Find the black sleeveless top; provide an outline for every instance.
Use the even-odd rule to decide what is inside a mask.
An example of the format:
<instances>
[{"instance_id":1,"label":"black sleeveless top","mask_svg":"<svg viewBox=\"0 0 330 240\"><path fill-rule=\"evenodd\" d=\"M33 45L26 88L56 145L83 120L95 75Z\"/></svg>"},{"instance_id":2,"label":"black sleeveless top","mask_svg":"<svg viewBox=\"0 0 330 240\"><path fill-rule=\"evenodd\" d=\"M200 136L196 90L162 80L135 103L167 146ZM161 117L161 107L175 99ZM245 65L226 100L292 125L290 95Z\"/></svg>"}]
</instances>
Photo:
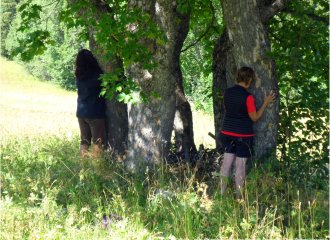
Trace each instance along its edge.
<instances>
[{"instance_id":1,"label":"black sleeveless top","mask_svg":"<svg viewBox=\"0 0 330 240\"><path fill-rule=\"evenodd\" d=\"M248 110L246 104L248 96L251 95L244 87L239 85L232 86L234 87L226 89L224 96L224 101L226 112L222 126L221 131L224 131L238 134L242 134L247 135L254 134L252 126L253 121L251 119L248 114Z\"/></svg>"}]
</instances>

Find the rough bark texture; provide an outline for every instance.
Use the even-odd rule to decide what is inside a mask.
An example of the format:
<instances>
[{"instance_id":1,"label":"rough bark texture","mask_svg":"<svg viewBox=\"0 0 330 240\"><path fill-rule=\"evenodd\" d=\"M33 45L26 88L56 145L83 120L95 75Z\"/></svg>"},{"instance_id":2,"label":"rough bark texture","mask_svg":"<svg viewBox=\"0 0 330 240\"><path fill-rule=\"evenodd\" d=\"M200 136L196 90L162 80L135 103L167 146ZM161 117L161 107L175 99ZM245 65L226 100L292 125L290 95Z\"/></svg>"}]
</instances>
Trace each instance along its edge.
<instances>
[{"instance_id":1,"label":"rough bark texture","mask_svg":"<svg viewBox=\"0 0 330 240\"><path fill-rule=\"evenodd\" d=\"M191 108L189 103L185 97L184 93L182 72L180 66L180 54L183 43L188 33L189 29L189 12L182 16L179 25L178 23L178 28L180 32L180 39L175 39L176 43L176 47L175 48L180 50L174 52L173 61L173 74L176 78L175 95L176 93L176 110L174 123L176 152L181 152L187 149L192 151L196 151L196 147L194 142L193 125L192 115Z\"/></svg>"},{"instance_id":2,"label":"rough bark texture","mask_svg":"<svg viewBox=\"0 0 330 240\"><path fill-rule=\"evenodd\" d=\"M234 86L236 83L236 74L238 69L237 69L234 57L232 53L232 52L231 48L227 53L226 62L226 76L227 88L230 87Z\"/></svg>"},{"instance_id":3,"label":"rough bark texture","mask_svg":"<svg viewBox=\"0 0 330 240\"><path fill-rule=\"evenodd\" d=\"M233 44L232 51L233 56L237 69L244 66L248 66L254 69L256 73L252 86L248 89L255 98L256 109L259 109L263 103L264 91L268 93L272 90L279 95L275 61L266 56L266 51L270 51L270 44L267 33L262 21L262 12L260 12L260 5L254 0L238 1L240 0L223 0L221 1L224 18L227 28L229 41ZM260 157L269 150L275 149L277 144L279 116L279 100L278 96L273 104L269 104L261 118L254 124L255 142L255 151L256 157Z\"/></svg>"},{"instance_id":4,"label":"rough bark texture","mask_svg":"<svg viewBox=\"0 0 330 240\"><path fill-rule=\"evenodd\" d=\"M169 40L165 46L156 44L155 40L147 39L141 39L141 44L147 45L153 56L153 60L160 65L152 71L143 70L141 64L135 63L127 69L127 77L132 77L134 81L139 83L142 91L148 95L153 90L163 96L159 99L154 99L147 103L140 103L136 106L128 105L129 128L128 141L128 157L125 163L126 168L130 171L137 171L139 164L146 164L152 167L154 163L159 163L163 157L167 156L169 149L174 120L176 103L175 86L177 80L174 74L174 62L178 59L177 55L180 51L186 34L182 34L180 26L181 20L178 24L175 20L176 17L180 19L184 17L176 10L177 6L177 1L161 0L144 0L138 1L134 0L130 0L128 6L133 7L138 6L142 8L142 11L151 15L153 21L157 23L161 29L165 31Z\"/></svg>"},{"instance_id":5,"label":"rough bark texture","mask_svg":"<svg viewBox=\"0 0 330 240\"><path fill-rule=\"evenodd\" d=\"M220 139L220 132L223 120L225 113L223 102L218 96L222 96L225 90L228 86L232 84L231 79L234 71L235 74L236 68L235 63L233 57L231 53L231 49L232 45L228 37L228 33L227 29L225 29L216 44L213 53L213 62L212 66L213 72L213 84L212 93L220 93L213 96L214 123L215 125L215 134L216 138ZM218 142L216 142L216 147L219 148L220 146Z\"/></svg>"},{"instance_id":6,"label":"rough bark texture","mask_svg":"<svg viewBox=\"0 0 330 240\"><path fill-rule=\"evenodd\" d=\"M105 146L106 150L116 153L120 157L125 154L125 147L127 143L128 129L128 122L127 105L122 102L118 102L115 98L116 96L115 94L112 100L106 99L106 133ZM99 55L95 55L100 64L100 65L104 72L114 72L116 68L123 68L123 64L121 58L112 59L102 62L101 61L103 51L100 51ZM105 1L99 0L93 0L95 1L90 1L96 9L98 14L94 17L97 22L100 19L102 14L109 13L113 11ZM103 49L96 41L94 37L95 31L93 27L88 27L89 37L89 43L90 51L94 53L98 49ZM79 14L83 15L87 10L87 9L82 8L79 13ZM72 5L74 1L67 1Z\"/></svg>"},{"instance_id":7,"label":"rough bark texture","mask_svg":"<svg viewBox=\"0 0 330 240\"><path fill-rule=\"evenodd\" d=\"M188 148L191 151L196 151L196 147L194 142L193 123L191 107L184 94L183 83L182 75L178 59L177 64L177 68L174 74L177 80L176 85L175 91L176 97L176 108L174 124L175 136L175 140L176 152L181 152Z\"/></svg>"}]
</instances>

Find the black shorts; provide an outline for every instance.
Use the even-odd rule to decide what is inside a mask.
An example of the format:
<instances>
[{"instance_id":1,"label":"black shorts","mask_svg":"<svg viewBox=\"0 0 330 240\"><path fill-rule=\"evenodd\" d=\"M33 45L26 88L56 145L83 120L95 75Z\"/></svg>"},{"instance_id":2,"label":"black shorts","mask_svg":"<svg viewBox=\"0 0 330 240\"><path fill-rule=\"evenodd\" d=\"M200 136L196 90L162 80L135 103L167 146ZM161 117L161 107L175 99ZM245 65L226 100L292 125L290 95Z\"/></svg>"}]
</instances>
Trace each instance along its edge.
<instances>
[{"instance_id":1,"label":"black shorts","mask_svg":"<svg viewBox=\"0 0 330 240\"><path fill-rule=\"evenodd\" d=\"M244 158L250 158L253 154L253 142L254 138L253 136L249 137L241 137L233 136L221 133L220 134L220 138L222 145L222 150L226 153L232 153L236 154L237 157Z\"/></svg>"}]
</instances>

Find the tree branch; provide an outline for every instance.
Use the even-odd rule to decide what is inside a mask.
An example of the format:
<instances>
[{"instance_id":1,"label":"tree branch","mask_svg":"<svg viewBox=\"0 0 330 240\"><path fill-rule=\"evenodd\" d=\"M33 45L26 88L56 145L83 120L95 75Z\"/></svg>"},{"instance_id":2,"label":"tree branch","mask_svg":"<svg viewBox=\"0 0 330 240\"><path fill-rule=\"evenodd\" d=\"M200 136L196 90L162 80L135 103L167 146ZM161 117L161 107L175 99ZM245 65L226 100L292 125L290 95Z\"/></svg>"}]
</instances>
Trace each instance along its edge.
<instances>
[{"instance_id":1,"label":"tree branch","mask_svg":"<svg viewBox=\"0 0 330 240\"><path fill-rule=\"evenodd\" d=\"M56 8L61 0L57 0L57 4L55 6L51 11L45 20L46 22L46 30L47 32L48 20L53 12ZM55 0L52 4L56 2Z\"/></svg>"},{"instance_id":2,"label":"tree branch","mask_svg":"<svg viewBox=\"0 0 330 240\"><path fill-rule=\"evenodd\" d=\"M215 26L211 26L215 31L217 34L221 34L220 33Z\"/></svg>"},{"instance_id":3,"label":"tree branch","mask_svg":"<svg viewBox=\"0 0 330 240\"><path fill-rule=\"evenodd\" d=\"M289 2L293 1L295 0L275 0L273 3L263 7L260 10L261 21L264 23L265 23L269 20L274 16L278 14L281 10L285 8Z\"/></svg>"},{"instance_id":4,"label":"tree branch","mask_svg":"<svg viewBox=\"0 0 330 240\"><path fill-rule=\"evenodd\" d=\"M118 18L118 14L114 1L112 0L113 7L114 7L117 19L117 22L119 22Z\"/></svg>"},{"instance_id":5,"label":"tree branch","mask_svg":"<svg viewBox=\"0 0 330 240\"><path fill-rule=\"evenodd\" d=\"M277 37L277 36L267 29L267 32L273 37L281 43L284 41Z\"/></svg>"},{"instance_id":6,"label":"tree branch","mask_svg":"<svg viewBox=\"0 0 330 240\"><path fill-rule=\"evenodd\" d=\"M312 19L319 21L325 22L325 23L329 24L329 19L325 18L326 17L322 17L312 14L307 14L305 15ZM281 12L288 13L294 15L294 14L298 14L298 12L296 12L296 11L285 8L280 11Z\"/></svg>"},{"instance_id":7,"label":"tree branch","mask_svg":"<svg viewBox=\"0 0 330 240\"><path fill-rule=\"evenodd\" d=\"M180 52L185 52L187 50L191 47L198 43L207 33L209 30L213 25L215 18L215 10L212 4L212 2L210 6L210 7L212 11L212 19L210 24L204 33L193 43L188 46L183 50Z\"/></svg>"},{"instance_id":8,"label":"tree branch","mask_svg":"<svg viewBox=\"0 0 330 240\"><path fill-rule=\"evenodd\" d=\"M47 4L43 6L40 7L46 7L51 5L58 1L59 0L55 0L55 1L49 4Z\"/></svg>"}]
</instances>

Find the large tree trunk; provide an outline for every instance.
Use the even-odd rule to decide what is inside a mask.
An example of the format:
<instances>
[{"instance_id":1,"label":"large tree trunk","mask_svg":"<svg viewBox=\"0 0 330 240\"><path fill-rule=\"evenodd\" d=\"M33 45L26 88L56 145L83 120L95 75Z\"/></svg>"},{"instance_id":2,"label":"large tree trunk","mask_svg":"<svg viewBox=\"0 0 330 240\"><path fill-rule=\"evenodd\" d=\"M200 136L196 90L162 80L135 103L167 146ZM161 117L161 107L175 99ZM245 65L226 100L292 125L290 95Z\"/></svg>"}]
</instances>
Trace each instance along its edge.
<instances>
[{"instance_id":1,"label":"large tree trunk","mask_svg":"<svg viewBox=\"0 0 330 240\"><path fill-rule=\"evenodd\" d=\"M220 140L220 134L222 123L225 113L223 101L218 97L222 97L223 94L228 85L227 83L230 79L231 73L227 73L227 58L229 58L231 54L231 44L228 37L228 32L226 28L214 47L212 68L213 72L213 88L212 86L213 98L214 121L215 127L215 136ZM219 148L221 147L216 140L216 147Z\"/></svg>"},{"instance_id":2,"label":"large tree trunk","mask_svg":"<svg viewBox=\"0 0 330 240\"><path fill-rule=\"evenodd\" d=\"M279 97L278 83L276 73L276 66L275 61L266 56L266 51L270 51L270 44L266 30L263 24L263 18L261 9L256 0L248 0L244 1L234 0L222 0L221 2L224 19L227 27L229 40L233 45L232 50L233 57L237 68L238 69L244 66L248 66L254 69L256 73L252 86L248 89L255 98L256 107L259 109L263 103L264 91L268 94L272 89ZM261 118L254 124L255 142L255 155L258 159L265 153L270 150L275 150L277 144L279 117L279 100L278 96L273 104L269 104Z\"/></svg>"},{"instance_id":3,"label":"large tree trunk","mask_svg":"<svg viewBox=\"0 0 330 240\"><path fill-rule=\"evenodd\" d=\"M196 151L196 147L194 141L193 124L192 113L191 109L190 104L185 97L184 93L183 84L182 73L179 64L179 60L177 60L176 65L174 69L175 70L174 74L177 80L176 85L175 91L176 95L176 110L174 124L175 136L175 140L176 152L181 152L187 149L190 151Z\"/></svg>"},{"instance_id":4,"label":"large tree trunk","mask_svg":"<svg viewBox=\"0 0 330 240\"><path fill-rule=\"evenodd\" d=\"M196 147L194 142L193 125L192 115L191 108L189 103L185 97L184 93L182 72L180 66L180 54L183 43L188 33L189 29L189 20L190 12L182 16L180 21L178 25L178 29L180 29L180 38L176 40L176 45L173 58L173 74L176 78L176 86L175 90L176 98L176 110L174 123L176 152L180 152L186 149L192 151L196 151Z\"/></svg>"},{"instance_id":5,"label":"large tree trunk","mask_svg":"<svg viewBox=\"0 0 330 240\"><path fill-rule=\"evenodd\" d=\"M126 152L125 148L127 143L128 129L128 122L127 105L122 102L118 102L116 99L116 93L112 100L106 99L106 132L105 147L107 151L118 154L119 157L122 157ZM122 60L118 57L115 59L110 59L102 62L101 59L103 57L104 51L100 51L100 53L95 56L104 72L110 72L115 73L115 69L119 68L123 69L123 65ZM91 3L96 9L98 14L94 17L96 21L100 20L102 14L112 13L112 10L106 2L101 0L92 0ZM92 27L88 27L89 37L89 43L90 51L94 53L98 49L102 49L102 46L96 42L94 35L96 30ZM83 15L89 9L81 8L79 14ZM67 2L72 6L73 2L72 0Z\"/></svg>"},{"instance_id":6,"label":"large tree trunk","mask_svg":"<svg viewBox=\"0 0 330 240\"><path fill-rule=\"evenodd\" d=\"M129 7L141 6L143 12L150 14L153 21L157 23L161 29L165 31L169 41L164 46L156 44L155 40L147 39L141 39L141 44L147 45L153 55L153 60L159 64L153 71L143 70L141 64L135 63L127 69L127 75L140 84L141 90L151 97L149 93L153 90L161 95L161 99L154 99L147 103L138 103L136 106L128 105L129 128L128 141L128 157L125 163L127 169L134 172L140 164L146 164L152 167L154 163L159 163L163 157L167 156L169 150L174 119L176 102L175 87L177 80L173 70L175 61L178 61L178 53L187 34L182 34L181 30L182 24L178 24L175 19L185 19L185 17L176 10L177 6L177 1L161 0L145 0L141 1L129 0Z\"/></svg>"}]
</instances>

